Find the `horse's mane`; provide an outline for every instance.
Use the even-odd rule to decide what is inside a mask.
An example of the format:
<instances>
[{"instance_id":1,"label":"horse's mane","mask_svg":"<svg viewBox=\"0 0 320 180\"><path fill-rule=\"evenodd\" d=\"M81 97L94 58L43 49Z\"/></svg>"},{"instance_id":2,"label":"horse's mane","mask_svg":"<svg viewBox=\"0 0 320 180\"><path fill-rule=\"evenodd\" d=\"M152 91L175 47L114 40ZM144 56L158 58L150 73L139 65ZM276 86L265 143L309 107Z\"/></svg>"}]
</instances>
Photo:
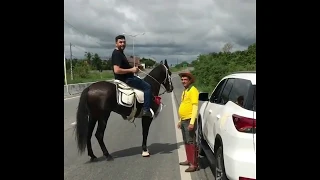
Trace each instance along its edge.
<instances>
[{"instance_id":1,"label":"horse's mane","mask_svg":"<svg viewBox=\"0 0 320 180\"><path fill-rule=\"evenodd\" d=\"M155 76L159 73L161 69L160 68L165 65L159 64L159 65L152 69L149 73L149 75L155 78ZM151 77L147 76L145 77L149 77L149 78Z\"/></svg>"},{"instance_id":2,"label":"horse's mane","mask_svg":"<svg viewBox=\"0 0 320 180\"><path fill-rule=\"evenodd\" d=\"M159 89L156 87L160 86L158 87L160 88L161 85L157 83L160 83L162 82L159 82L159 79L158 82L157 82L153 79L157 79L163 77L161 76L166 76L163 74L161 74L161 70L165 69L165 67L161 67L166 65L160 64L159 65L152 69L144 78L144 80L150 84L153 88L152 88L155 94L158 94L160 89Z\"/></svg>"}]
</instances>

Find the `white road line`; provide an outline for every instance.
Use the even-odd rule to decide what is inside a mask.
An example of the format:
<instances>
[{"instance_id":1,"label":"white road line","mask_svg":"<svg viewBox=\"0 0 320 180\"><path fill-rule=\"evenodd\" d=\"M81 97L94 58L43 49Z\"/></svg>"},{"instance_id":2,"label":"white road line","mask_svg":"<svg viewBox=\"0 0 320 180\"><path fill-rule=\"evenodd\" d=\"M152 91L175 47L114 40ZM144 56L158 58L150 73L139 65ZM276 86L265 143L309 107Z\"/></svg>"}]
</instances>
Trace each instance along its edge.
<instances>
[{"instance_id":1,"label":"white road line","mask_svg":"<svg viewBox=\"0 0 320 180\"><path fill-rule=\"evenodd\" d=\"M173 91L171 94L173 110L173 113L175 124L176 135L177 143L183 142L182 134L181 132L176 126L178 123L178 119L177 108L174 96L174 95ZM179 162L184 161L186 160L186 156L185 149L184 145L180 145L182 146L178 146L178 154ZM190 173L186 173L185 171L186 167L184 166L180 166L180 171L181 179L184 180L192 180L191 175Z\"/></svg>"},{"instance_id":2,"label":"white road line","mask_svg":"<svg viewBox=\"0 0 320 180\"><path fill-rule=\"evenodd\" d=\"M80 97L81 96L74 96L76 97L64 98L64 102L66 100L69 100Z\"/></svg>"}]
</instances>

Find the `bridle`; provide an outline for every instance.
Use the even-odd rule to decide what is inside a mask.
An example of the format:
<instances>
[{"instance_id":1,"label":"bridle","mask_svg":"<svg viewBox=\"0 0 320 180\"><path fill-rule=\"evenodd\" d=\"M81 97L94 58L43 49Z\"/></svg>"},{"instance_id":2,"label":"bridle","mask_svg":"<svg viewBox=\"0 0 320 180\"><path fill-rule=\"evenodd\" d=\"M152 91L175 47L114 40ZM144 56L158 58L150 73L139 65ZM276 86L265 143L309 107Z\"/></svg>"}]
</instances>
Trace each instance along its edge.
<instances>
[{"instance_id":1,"label":"bridle","mask_svg":"<svg viewBox=\"0 0 320 180\"><path fill-rule=\"evenodd\" d=\"M168 78L169 84L172 88L172 80L170 75L168 71L168 68L163 64L162 64L164 67L166 71L166 76L164 80L163 79L162 83L158 83L160 82L153 77L147 73L143 72L145 71L140 70L139 72L141 72L152 78L154 80L160 85L160 87L164 88L164 92L163 92L157 95L160 96L164 94L165 93L169 91L166 89L164 84Z\"/></svg>"}]
</instances>

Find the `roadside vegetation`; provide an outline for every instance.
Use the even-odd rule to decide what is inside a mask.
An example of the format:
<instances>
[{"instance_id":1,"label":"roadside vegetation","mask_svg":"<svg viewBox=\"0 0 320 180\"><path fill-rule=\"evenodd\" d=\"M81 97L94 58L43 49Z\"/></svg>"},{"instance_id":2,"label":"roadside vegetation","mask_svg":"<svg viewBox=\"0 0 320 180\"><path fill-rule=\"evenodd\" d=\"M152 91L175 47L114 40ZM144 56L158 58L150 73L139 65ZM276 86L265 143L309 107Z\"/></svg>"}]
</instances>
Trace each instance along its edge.
<instances>
[{"instance_id":1,"label":"roadside vegetation","mask_svg":"<svg viewBox=\"0 0 320 180\"><path fill-rule=\"evenodd\" d=\"M172 72L176 72L181 71L185 69L184 67L170 67L170 71Z\"/></svg>"},{"instance_id":2,"label":"roadside vegetation","mask_svg":"<svg viewBox=\"0 0 320 180\"><path fill-rule=\"evenodd\" d=\"M194 70L192 72L196 78L196 85L200 91L211 92L216 85L222 77L233 72L238 71L243 71L256 70L256 45L255 43L251 45L247 49L243 51L239 51L231 52L232 48L232 44L227 44L223 47L221 52L215 52L207 54L203 54L199 55L197 59L189 63L185 61L175 65L176 66L170 65L171 72L176 72L184 70L188 67L194 67ZM94 54L89 52L85 54L83 59L72 59L73 75L73 80L71 80L71 61L67 59L66 60L67 78L68 84L72 84L90 82L96 82L94 81L113 79L113 74L111 68L111 64L109 60L101 60L98 54ZM146 66L151 68L157 65L156 61L149 59L143 58L139 61L146 64Z\"/></svg>"},{"instance_id":3,"label":"roadside vegetation","mask_svg":"<svg viewBox=\"0 0 320 180\"><path fill-rule=\"evenodd\" d=\"M197 88L201 91L208 92L212 92L215 87L221 78L233 72L240 71L251 71L256 70L256 43L250 45L247 49L243 51L239 51L231 52L232 46L233 45L227 44L223 47L221 52L216 53L204 54L198 56L197 60L195 60L191 63L194 68L192 72L196 78L196 82L195 84Z\"/></svg>"},{"instance_id":4,"label":"roadside vegetation","mask_svg":"<svg viewBox=\"0 0 320 180\"><path fill-rule=\"evenodd\" d=\"M102 80L108 80L113 78L114 77L112 72L110 60L109 59L103 60L100 57L97 53L93 54L93 53L88 52L84 54L84 58L82 59L72 59L72 63L71 63L70 59L66 59L66 69L67 83L70 84L82 83L99 81ZM147 67L151 67L157 64L156 63L155 61L151 59L142 58L141 60L140 58L140 63L144 63ZM72 64L73 77L71 80L71 65Z\"/></svg>"}]
</instances>

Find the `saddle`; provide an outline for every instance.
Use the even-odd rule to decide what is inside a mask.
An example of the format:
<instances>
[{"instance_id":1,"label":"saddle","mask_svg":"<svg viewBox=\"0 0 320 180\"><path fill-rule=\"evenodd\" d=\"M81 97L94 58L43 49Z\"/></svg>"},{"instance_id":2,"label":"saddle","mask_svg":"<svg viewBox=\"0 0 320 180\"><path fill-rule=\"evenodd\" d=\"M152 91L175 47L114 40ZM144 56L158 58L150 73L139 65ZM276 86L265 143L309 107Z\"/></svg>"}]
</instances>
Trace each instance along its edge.
<instances>
[{"instance_id":1,"label":"saddle","mask_svg":"<svg viewBox=\"0 0 320 180\"><path fill-rule=\"evenodd\" d=\"M127 107L132 107L134 106L136 100L139 103L144 103L144 92L138 89L133 88L128 85L122 81L114 79L113 82L116 86L117 102L119 105Z\"/></svg>"},{"instance_id":2,"label":"saddle","mask_svg":"<svg viewBox=\"0 0 320 180\"><path fill-rule=\"evenodd\" d=\"M115 84L116 88L116 97L118 105L126 107L131 108L131 112L129 116L127 117L122 116L125 120L134 121L137 110L136 105L137 102L142 104L143 102L144 104L144 92L138 89L131 87L124 82L119 80L114 79L113 82ZM154 110L150 109L153 118L157 117L157 116L162 110L161 98L158 96L156 97L155 98L155 102L159 105L160 105L156 113L152 111ZM136 117L141 117L141 111L139 116Z\"/></svg>"}]
</instances>

